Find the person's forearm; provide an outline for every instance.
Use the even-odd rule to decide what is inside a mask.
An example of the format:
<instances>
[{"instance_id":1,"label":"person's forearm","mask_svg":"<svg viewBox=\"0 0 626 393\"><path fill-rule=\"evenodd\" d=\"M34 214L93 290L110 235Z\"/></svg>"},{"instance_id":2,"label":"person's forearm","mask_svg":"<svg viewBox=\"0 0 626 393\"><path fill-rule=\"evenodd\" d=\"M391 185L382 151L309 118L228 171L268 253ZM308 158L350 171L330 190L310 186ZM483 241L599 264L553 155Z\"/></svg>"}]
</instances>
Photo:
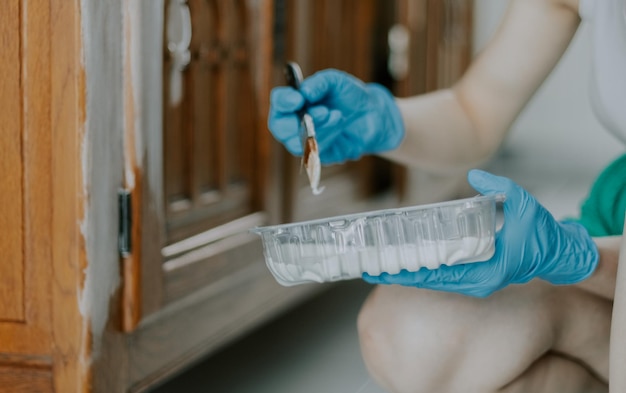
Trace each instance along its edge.
<instances>
[{"instance_id":1,"label":"person's forearm","mask_svg":"<svg viewBox=\"0 0 626 393\"><path fill-rule=\"evenodd\" d=\"M615 291L616 277L619 255L620 246L622 238L621 236L594 238L594 241L597 245L600 256L597 268L591 277L577 284L578 287L586 291L603 297L609 299L613 299Z\"/></svg>"},{"instance_id":2,"label":"person's forearm","mask_svg":"<svg viewBox=\"0 0 626 393\"><path fill-rule=\"evenodd\" d=\"M389 159L410 166L418 167L436 172L463 171L477 166L490 156L498 147L504 134L503 129L496 132L479 131L464 107L456 92L452 89L446 89L419 96L403 99L397 99L398 106L402 115L406 132L404 140L398 149L383 155Z\"/></svg>"},{"instance_id":3,"label":"person's forearm","mask_svg":"<svg viewBox=\"0 0 626 393\"><path fill-rule=\"evenodd\" d=\"M462 171L476 166L492 155L501 143L508 129L533 94L556 64L567 47L580 22L576 7L567 7L558 1L532 0L512 0L502 23L492 40L472 63L461 79L452 88L405 99L397 99L406 131L404 140L398 149L383 154L388 158L405 164L439 172Z\"/></svg>"}]
</instances>

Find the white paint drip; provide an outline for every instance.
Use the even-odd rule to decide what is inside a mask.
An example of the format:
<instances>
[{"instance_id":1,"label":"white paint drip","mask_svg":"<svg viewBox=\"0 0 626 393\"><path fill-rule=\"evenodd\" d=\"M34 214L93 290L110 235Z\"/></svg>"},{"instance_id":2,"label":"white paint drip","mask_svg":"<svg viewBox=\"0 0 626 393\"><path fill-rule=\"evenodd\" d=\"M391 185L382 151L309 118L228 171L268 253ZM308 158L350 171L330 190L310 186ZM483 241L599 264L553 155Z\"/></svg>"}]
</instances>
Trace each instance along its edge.
<instances>
[{"instance_id":1,"label":"white paint drip","mask_svg":"<svg viewBox=\"0 0 626 393\"><path fill-rule=\"evenodd\" d=\"M305 165L306 171L309 178L311 190L314 195L319 195L323 192L325 188L324 186L320 187L319 185L321 174L321 163L318 150L317 149L311 149L309 156L308 154L308 159Z\"/></svg>"}]
</instances>

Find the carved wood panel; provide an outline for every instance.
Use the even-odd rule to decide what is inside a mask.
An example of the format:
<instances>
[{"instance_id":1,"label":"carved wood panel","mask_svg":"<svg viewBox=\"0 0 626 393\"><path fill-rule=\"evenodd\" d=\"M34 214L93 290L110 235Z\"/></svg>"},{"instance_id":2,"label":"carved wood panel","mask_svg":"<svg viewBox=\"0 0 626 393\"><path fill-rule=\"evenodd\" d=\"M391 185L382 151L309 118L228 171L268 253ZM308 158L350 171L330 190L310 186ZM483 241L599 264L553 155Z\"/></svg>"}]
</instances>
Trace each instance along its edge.
<instances>
[{"instance_id":1,"label":"carved wood panel","mask_svg":"<svg viewBox=\"0 0 626 393\"><path fill-rule=\"evenodd\" d=\"M164 173L167 242L172 243L252 212L256 190L253 186L259 113L255 100L250 53L250 22L245 1L189 0L190 27L189 64L179 70L166 44L166 57L164 69ZM172 72L181 72L182 94L178 101L167 100L172 95ZM166 15L166 21L173 16Z\"/></svg>"}]
</instances>

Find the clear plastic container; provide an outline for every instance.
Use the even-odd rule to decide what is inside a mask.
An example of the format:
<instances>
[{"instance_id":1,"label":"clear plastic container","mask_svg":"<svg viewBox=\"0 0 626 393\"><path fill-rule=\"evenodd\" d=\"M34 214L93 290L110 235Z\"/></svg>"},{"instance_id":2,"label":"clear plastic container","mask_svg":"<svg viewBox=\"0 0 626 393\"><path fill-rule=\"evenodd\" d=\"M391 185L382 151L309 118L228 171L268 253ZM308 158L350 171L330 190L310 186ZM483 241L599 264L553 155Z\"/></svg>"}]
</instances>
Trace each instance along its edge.
<instances>
[{"instance_id":1,"label":"clear plastic container","mask_svg":"<svg viewBox=\"0 0 626 393\"><path fill-rule=\"evenodd\" d=\"M443 264L451 265L488 260L493 255L495 248L496 216L496 202L504 200L502 195L492 196L480 196L441 203L347 215L296 223L255 228L251 230L262 237L265 258L268 268L280 284L288 286L309 282L328 282L362 277L364 271L374 276L386 272L394 275L402 270L416 271L423 267L434 269Z\"/></svg>"}]
</instances>

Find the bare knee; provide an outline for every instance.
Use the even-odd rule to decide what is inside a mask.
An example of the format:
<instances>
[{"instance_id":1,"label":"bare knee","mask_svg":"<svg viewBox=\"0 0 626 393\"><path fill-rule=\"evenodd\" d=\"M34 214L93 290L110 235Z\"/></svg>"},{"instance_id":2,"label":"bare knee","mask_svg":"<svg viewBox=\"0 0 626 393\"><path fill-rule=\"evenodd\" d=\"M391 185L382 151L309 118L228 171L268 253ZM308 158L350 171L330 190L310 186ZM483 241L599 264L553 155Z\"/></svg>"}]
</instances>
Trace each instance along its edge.
<instances>
[{"instance_id":1,"label":"bare knee","mask_svg":"<svg viewBox=\"0 0 626 393\"><path fill-rule=\"evenodd\" d=\"M535 284L504 290L487 299L476 299L453 294L398 286L380 286L373 291L361 309L357 322L363 359L372 377L382 386L392 392L482 392L497 391L519 375L536 359L551 348L554 327L553 318L545 316L547 307L545 301L546 285Z\"/></svg>"},{"instance_id":2,"label":"bare knee","mask_svg":"<svg viewBox=\"0 0 626 393\"><path fill-rule=\"evenodd\" d=\"M357 323L362 354L365 364L373 379L388 391L400 393L441 392L451 391L451 385L448 384L456 363L461 359L460 352L463 351L461 327L451 328L454 324L445 329L440 318L435 318L436 309L432 307L432 300L445 294L424 291L413 288L390 286L380 286L370 293L359 314ZM411 296L411 311L404 309L403 298L413 292L419 292L420 296Z\"/></svg>"}]
</instances>

